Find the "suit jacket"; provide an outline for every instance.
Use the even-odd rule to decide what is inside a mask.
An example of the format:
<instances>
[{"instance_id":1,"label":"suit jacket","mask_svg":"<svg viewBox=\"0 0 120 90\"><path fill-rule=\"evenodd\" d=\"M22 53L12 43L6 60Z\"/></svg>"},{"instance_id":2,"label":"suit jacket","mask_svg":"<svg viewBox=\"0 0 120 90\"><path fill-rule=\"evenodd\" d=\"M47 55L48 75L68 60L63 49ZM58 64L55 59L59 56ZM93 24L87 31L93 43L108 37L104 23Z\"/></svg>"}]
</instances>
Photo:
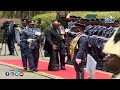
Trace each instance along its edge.
<instances>
[{"instance_id":1,"label":"suit jacket","mask_svg":"<svg viewBox=\"0 0 120 90\"><path fill-rule=\"evenodd\" d=\"M47 30L45 36L46 36L46 43L45 46L47 48L47 50L51 49L52 45L56 45L57 46L57 49L61 49L61 48L64 48L64 42L62 41L62 39L61 39L61 33L60 33L60 30L58 29L58 32L52 28L50 28L49 30ZM59 32L59 33L58 33ZM48 47L48 48L47 47Z\"/></svg>"}]
</instances>

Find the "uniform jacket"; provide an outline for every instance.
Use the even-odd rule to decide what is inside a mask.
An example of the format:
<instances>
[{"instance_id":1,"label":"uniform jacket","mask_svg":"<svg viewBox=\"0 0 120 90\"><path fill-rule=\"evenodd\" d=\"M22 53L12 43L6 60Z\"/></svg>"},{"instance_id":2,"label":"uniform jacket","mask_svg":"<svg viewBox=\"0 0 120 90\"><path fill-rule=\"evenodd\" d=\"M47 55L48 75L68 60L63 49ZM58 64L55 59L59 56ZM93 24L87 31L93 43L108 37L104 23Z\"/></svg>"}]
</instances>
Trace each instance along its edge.
<instances>
[{"instance_id":1,"label":"uniform jacket","mask_svg":"<svg viewBox=\"0 0 120 90\"><path fill-rule=\"evenodd\" d=\"M24 48L28 48L33 49L36 47L37 48L39 48L39 36L37 36L36 37L35 32L41 32L39 29L39 31L34 28L33 29L29 28L25 29L23 29L22 33L22 37L21 41L22 39L22 44ZM29 39L31 39L29 38L36 39L36 41L33 41L31 47L29 47L29 42L26 41ZM34 37L36 38L33 38Z\"/></svg>"},{"instance_id":2,"label":"uniform jacket","mask_svg":"<svg viewBox=\"0 0 120 90\"><path fill-rule=\"evenodd\" d=\"M84 62L86 61L88 50L87 52L88 44L88 39L86 35L82 34L79 41L79 49L77 53L76 58L83 60L81 61Z\"/></svg>"}]
</instances>

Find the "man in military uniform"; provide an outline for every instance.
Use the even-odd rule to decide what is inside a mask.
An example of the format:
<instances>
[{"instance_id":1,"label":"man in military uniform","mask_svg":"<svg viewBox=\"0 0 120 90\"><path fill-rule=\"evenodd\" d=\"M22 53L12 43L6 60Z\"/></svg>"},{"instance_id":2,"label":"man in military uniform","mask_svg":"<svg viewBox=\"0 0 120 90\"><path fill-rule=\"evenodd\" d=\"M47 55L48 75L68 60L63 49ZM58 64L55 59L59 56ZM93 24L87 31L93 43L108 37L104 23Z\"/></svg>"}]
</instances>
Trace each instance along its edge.
<instances>
[{"instance_id":1,"label":"man in military uniform","mask_svg":"<svg viewBox=\"0 0 120 90\"><path fill-rule=\"evenodd\" d=\"M22 42L20 41L22 37L22 33L23 29L27 29L27 19L21 19L22 25L22 26L15 27L17 28L15 30L16 40L18 44L19 47L20 45L21 54L23 66L25 71L27 71L27 58L26 51Z\"/></svg>"},{"instance_id":2,"label":"man in military uniform","mask_svg":"<svg viewBox=\"0 0 120 90\"><path fill-rule=\"evenodd\" d=\"M73 30L71 32L70 29L68 33L69 37L69 42L68 40L69 47L70 49L70 44L77 35L81 33L80 30L80 24L76 23L74 23L76 24L71 27ZM76 53L77 55L78 49L79 39L76 46L74 49L74 55L73 59L72 58L71 58L66 61L67 64L74 64ZM71 61L71 59L73 60Z\"/></svg>"},{"instance_id":3,"label":"man in military uniform","mask_svg":"<svg viewBox=\"0 0 120 90\"><path fill-rule=\"evenodd\" d=\"M84 79L84 68L87 56L87 37L84 33L85 25L80 24L79 27L80 34L79 45L79 49L75 57L74 68L75 66L76 75L76 79Z\"/></svg>"},{"instance_id":4,"label":"man in military uniform","mask_svg":"<svg viewBox=\"0 0 120 90\"><path fill-rule=\"evenodd\" d=\"M33 27L35 27L35 21L28 21L28 28L27 29L23 29L22 36L22 42L24 47L26 51L27 59L28 57L29 68L30 72L37 71L38 71L37 68L38 68L39 54L39 49L40 45L39 38L41 34L41 30Z\"/></svg>"},{"instance_id":5,"label":"man in military uniform","mask_svg":"<svg viewBox=\"0 0 120 90\"><path fill-rule=\"evenodd\" d=\"M59 70L59 64L58 61L59 63L58 52L60 55L61 69L64 70L65 70L65 46L63 42L62 41L61 37L61 33L59 29L60 24L58 23L60 22L54 21L52 22L52 26L48 31L47 29L46 35L46 39L48 43L46 47L50 55L50 60L48 68L49 71L55 71Z\"/></svg>"}]
</instances>

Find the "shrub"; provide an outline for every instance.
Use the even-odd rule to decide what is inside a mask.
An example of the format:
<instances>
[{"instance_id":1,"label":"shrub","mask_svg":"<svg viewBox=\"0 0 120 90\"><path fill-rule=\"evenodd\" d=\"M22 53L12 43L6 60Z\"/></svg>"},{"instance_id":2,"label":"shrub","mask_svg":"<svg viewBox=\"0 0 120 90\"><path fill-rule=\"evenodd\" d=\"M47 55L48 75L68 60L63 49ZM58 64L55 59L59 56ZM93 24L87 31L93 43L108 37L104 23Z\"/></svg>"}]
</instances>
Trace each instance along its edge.
<instances>
[{"instance_id":1,"label":"shrub","mask_svg":"<svg viewBox=\"0 0 120 90\"><path fill-rule=\"evenodd\" d=\"M52 12L54 13L41 14L33 17L33 20L37 21L38 18L41 18L43 20L41 22L43 26L43 30L47 30L49 28L51 21L52 20L56 18L56 13Z\"/></svg>"},{"instance_id":2,"label":"shrub","mask_svg":"<svg viewBox=\"0 0 120 90\"><path fill-rule=\"evenodd\" d=\"M114 19L120 20L120 11L74 11L70 12L70 15L81 16L79 17L86 18L84 17L88 14L97 14L97 18L105 18L105 14L109 14L114 17L116 18ZM33 17L33 20L37 21L38 18L41 18L42 20L43 30L47 30L49 28L51 20L55 19L56 17L56 13L54 12L45 14L40 14L38 15Z\"/></svg>"}]
</instances>

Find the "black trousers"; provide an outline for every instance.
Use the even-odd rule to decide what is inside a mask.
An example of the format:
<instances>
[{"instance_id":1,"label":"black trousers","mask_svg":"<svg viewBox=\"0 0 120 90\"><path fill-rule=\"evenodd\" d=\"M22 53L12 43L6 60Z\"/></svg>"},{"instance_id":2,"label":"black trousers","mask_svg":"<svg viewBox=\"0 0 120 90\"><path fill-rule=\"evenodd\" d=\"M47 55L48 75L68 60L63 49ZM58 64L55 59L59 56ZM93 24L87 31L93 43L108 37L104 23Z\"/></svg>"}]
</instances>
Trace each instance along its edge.
<instances>
[{"instance_id":1,"label":"black trousers","mask_svg":"<svg viewBox=\"0 0 120 90\"><path fill-rule=\"evenodd\" d=\"M61 48L63 49L57 50L55 51L57 63L59 65L60 62L62 68L62 66L65 66L65 48ZM59 57L60 55L60 59L59 61Z\"/></svg>"},{"instance_id":2,"label":"black trousers","mask_svg":"<svg viewBox=\"0 0 120 90\"><path fill-rule=\"evenodd\" d=\"M53 50L53 49L49 51L50 56L50 60L49 64L48 69L52 69L57 68L59 69L59 54L60 56L60 61L61 67L64 66L65 66L65 49L64 48L60 50Z\"/></svg>"},{"instance_id":3,"label":"black trousers","mask_svg":"<svg viewBox=\"0 0 120 90\"><path fill-rule=\"evenodd\" d=\"M78 65L75 60L74 65L74 66L76 73L76 79L84 79L84 70L85 64L86 63L82 62Z\"/></svg>"},{"instance_id":4,"label":"black trousers","mask_svg":"<svg viewBox=\"0 0 120 90\"><path fill-rule=\"evenodd\" d=\"M7 43L10 54L14 53L14 46L15 48L13 38L9 36L7 40Z\"/></svg>"}]
</instances>

